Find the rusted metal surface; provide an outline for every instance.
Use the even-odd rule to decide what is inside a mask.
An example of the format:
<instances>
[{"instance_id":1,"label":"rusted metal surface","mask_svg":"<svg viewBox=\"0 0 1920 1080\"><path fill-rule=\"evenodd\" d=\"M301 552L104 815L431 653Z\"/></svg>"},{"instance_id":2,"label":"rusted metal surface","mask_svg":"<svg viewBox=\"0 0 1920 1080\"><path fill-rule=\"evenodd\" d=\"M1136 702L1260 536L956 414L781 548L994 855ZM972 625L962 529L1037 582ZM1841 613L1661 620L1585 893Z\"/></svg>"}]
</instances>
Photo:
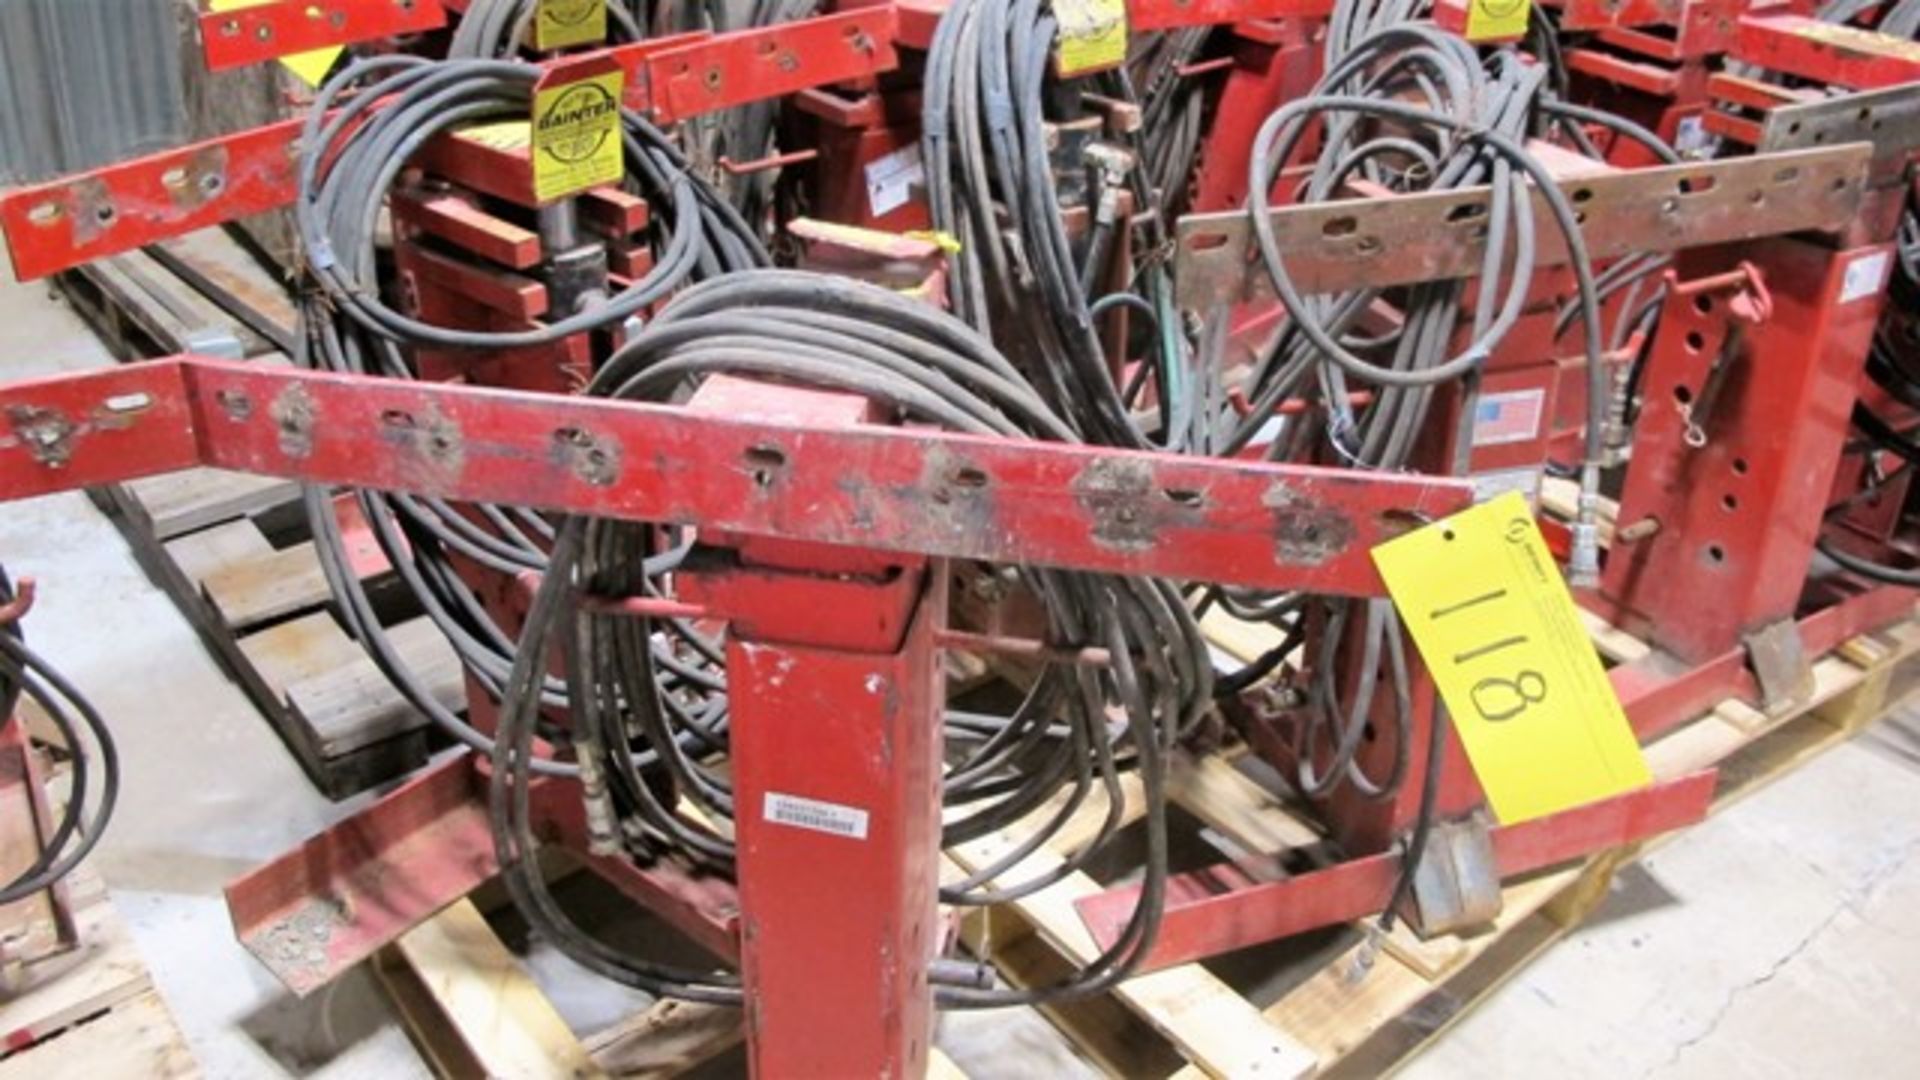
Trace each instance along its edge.
<instances>
[{"instance_id":1,"label":"rusted metal surface","mask_svg":"<svg viewBox=\"0 0 1920 1080\"><path fill-rule=\"evenodd\" d=\"M1381 586L1368 549L1417 523L1467 506L1471 487L1460 480L1211 459L875 427L837 430L745 418L696 415L674 407L266 368L197 358L160 361L0 388L0 416L59 416L75 425L57 439L58 465L34 439L0 435L0 498L15 498L176 470L195 464L470 501L505 503L893 551L1353 595L1377 595ZM135 393L151 398L141 410L114 413L104 402Z\"/></svg>"},{"instance_id":2,"label":"rusted metal surface","mask_svg":"<svg viewBox=\"0 0 1920 1080\"><path fill-rule=\"evenodd\" d=\"M311 838L300 847L235 880L225 889L230 915L240 942L297 995L311 992L444 906L480 885L498 870L485 805L475 797L472 765L463 754L434 767L361 812Z\"/></svg>"},{"instance_id":3,"label":"rusted metal surface","mask_svg":"<svg viewBox=\"0 0 1920 1080\"><path fill-rule=\"evenodd\" d=\"M1906 162L1920 147L1920 83L1775 106L1766 111L1757 149L1763 152L1797 150L1824 144L1829 146L1855 142L1870 142L1873 146L1873 177L1901 180Z\"/></svg>"},{"instance_id":4,"label":"rusted metal surface","mask_svg":"<svg viewBox=\"0 0 1920 1080\"><path fill-rule=\"evenodd\" d=\"M1859 206L1871 146L1853 144L1688 165L1651 167L1563 180L1558 185L1587 224L1581 229L1590 257L1601 260L1639 252L1664 252L1805 230L1835 231L1852 220ZM1488 188L1378 198L1341 200L1275 209L1269 215L1289 273L1304 294L1476 276L1483 260ZM1176 278L1181 305L1203 310L1222 301L1266 299L1273 294L1244 211L1185 216L1180 222ZM1535 194L1539 267L1565 263L1566 244L1543 198Z\"/></svg>"},{"instance_id":5,"label":"rusted metal surface","mask_svg":"<svg viewBox=\"0 0 1920 1080\"><path fill-rule=\"evenodd\" d=\"M208 68L217 72L316 49L438 29L446 25L446 12L438 0L276 0L256 6L201 14L198 22Z\"/></svg>"},{"instance_id":6,"label":"rusted metal surface","mask_svg":"<svg viewBox=\"0 0 1920 1080\"><path fill-rule=\"evenodd\" d=\"M1401 871L1398 854L1382 854L1350 860L1297 876L1283 877L1274 858L1258 858L1175 876L1168 884L1168 901L1158 938L1140 971L1156 971L1319 928L1356 920L1378 912L1387 904ZM1494 828L1492 838L1498 875L1507 878L1557 865L1593 852L1691 825L1706 816L1718 774L1709 769L1515 825ZM1106 948L1119 938L1138 900L1138 885L1115 888L1077 901L1076 907L1098 944Z\"/></svg>"},{"instance_id":7,"label":"rusted metal surface","mask_svg":"<svg viewBox=\"0 0 1920 1080\"><path fill-rule=\"evenodd\" d=\"M440 762L367 807L310 838L299 847L235 879L225 890L230 916L241 943L297 995L316 990L450 903L499 873L487 811L487 780L478 757L464 752ZM690 874L667 859L643 867L629 860L579 855L585 865L724 961L737 959L737 892L725 878ZM584 817L576 787L536 778L531 797L539 835L577 854L586 848Z\"/></svg>"}]
</instances>

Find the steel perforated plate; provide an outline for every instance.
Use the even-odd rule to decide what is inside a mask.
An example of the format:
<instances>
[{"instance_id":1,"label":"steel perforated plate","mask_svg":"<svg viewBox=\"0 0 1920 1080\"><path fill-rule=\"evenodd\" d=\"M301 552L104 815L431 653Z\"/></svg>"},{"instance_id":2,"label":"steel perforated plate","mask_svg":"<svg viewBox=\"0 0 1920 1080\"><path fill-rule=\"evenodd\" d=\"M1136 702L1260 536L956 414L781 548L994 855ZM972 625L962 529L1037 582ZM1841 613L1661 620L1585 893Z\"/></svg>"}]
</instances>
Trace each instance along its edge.
<instances>
[{"instance_id":1,"label":"steel perforated plate","mask_svg":"<svg viewBox=\"0 0 1920 1080\"><path fill-rule=\"evenodd\" d=\"M1766 113L1759 151L1780 152L1859 142L1872 142L1876 179L1888 165L1903 167L1907 158L1920 148L1920 82L1873 91L1859 92L1801 104L1776 107Z\"/></svg>"},{"instance_id":2,"label":"steel perforated plate","mask_svg":"<svg viewBox=\"0 0 1920 1080\"><path fill-rule=\"evenodd\" d=\"M1872 146L1857 143L1703 163L1596 174L1559 182L1582 220L1582 233L1590 258L1605 259L1637 252L1661 252L1809 230L1835 231L1853 218L1860 202ZM1483 256L1490 188L1338 201L1277 209L1269 215L1290 277L1304 294L1470 277L1478 273ZM1176 275L1179 304L1191 310L1274 296L1245 211L1189 215L1179 222ZM1540 223L1537 266L1566 263L1567 245L1542 197L1535 193L1536 220Z\"/></svg>"}]
</instances>

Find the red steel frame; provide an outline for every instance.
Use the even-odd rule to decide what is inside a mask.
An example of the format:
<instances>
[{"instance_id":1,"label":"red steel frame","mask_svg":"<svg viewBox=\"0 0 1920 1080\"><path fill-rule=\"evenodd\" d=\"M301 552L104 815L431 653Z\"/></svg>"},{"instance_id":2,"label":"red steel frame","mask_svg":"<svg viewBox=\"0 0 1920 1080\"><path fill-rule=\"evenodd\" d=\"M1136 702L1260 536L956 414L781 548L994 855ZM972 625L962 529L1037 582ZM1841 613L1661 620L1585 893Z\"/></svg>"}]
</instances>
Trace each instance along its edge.
<instances>
[{"instance_id":1,"label":"red steel frame","mask_svg":"<svg viewBox=\"0 0 1920 1080\"><path fill-rule=\"evenodd\" d=\"M831 961L844 966L804 998L760 993L753 1018L764 1052L862 1073L924 1056L934 857L938 830L936 637L943 611L938 555L1356 595L1380 593L1368 549L1418 522L1465 506L1470 488L1459 481L845 426L453 385L387 381L184 358L0 387L0 500L202 465L580 513L695 524L714 542L738 542L748 563L739 574L692 577L688 599L735 624L729 645L742 808L775 793L876 809L868 845L741 817L741 898L668 866L624 874L617 859L600 868L726 956L732 914L744 912L740 952L750 987L768 987ZM471 759L454 760L231 888L231 906L243 939L297 989L310 989L493 872ZM1501 841L1510 867L1535 866L1698 818L1710 780L1699 778L1586 807L1543 841L1527 831ZM1391 855L1301 881L1327 912L1385 902L1376 888ZM830 626L879 627L851 640L793 618L795 595L820 611L825 587L836 610L874 613ZM578 835L578 804L544 784L535 814L561 835ZM883 1021L857 1038L820 1040L828 1001ZM831 881L878 883L871 903L855 903ZM825 580L805 574L823 549L842 573ZM905 571L847 579L847 560ZM1175 906L1168 947L1191 921L1212 921ZM1256 911L1269 897L1237 893L1232 903Z\"/></svg>"},{"instance_id":2,"label":"red steel frame","mask_svg":"<svg viewBox=\"0 0 1920 1080\"><path fill-rule=\"evenodd\" d=\"M305 479L699 526L703 543L737 547L736 569L682 574L686 601L729 623L729 694L735 750L739 893L665 865L638 870L617 859L595 867L744 969L755 1071L837 1075L915 1074L923 1069L931 1034L930 966L936 949L941 669L936 661L945 612L943 555L1367 595L1381 589L1367 550L1424 518L1464 507L1470 494L1462 482L946 435L819 421L833 410L792 406L797 392L764 388L771 405L676 408L454 385L377 380L185 358L0 387L0 500L206 465ZM446 763L230 889L230 905L242 939L296 990L310 990L494 872L475 758ZM570 789L547 781L534 794L536 825L578 843L582 814ZM858 830L809 828L774 809L792 798L855 812Z\"/></svg>"},{"instance_id":3,"label":"red steel frame","mask_svg":"<svg viewBox=\"0 0 1920 1080\"><path fill-rule=\"evenodd\" d=\"M220 71L322 48L435 30L446 25L446 11L438 0L276 0L251 7L201 14L198 22L208 70Z\"/></svg>"},{"instance_id":4,"label":"red steel frame","mask_svg":"<svg viewBox=\"0 0 1920 1080\"><path fill-rule=\"evenodd\" d=\"M295 169L303 120L291 120L0 193L0 220L18 280L29 280L210 226L290 205L296 196ZM894 9L883 5L735 33L679 36L604 50L626 73L626 104L665 123L818 86L874 75L897 67Z\"/></svg>"}]
</instances>

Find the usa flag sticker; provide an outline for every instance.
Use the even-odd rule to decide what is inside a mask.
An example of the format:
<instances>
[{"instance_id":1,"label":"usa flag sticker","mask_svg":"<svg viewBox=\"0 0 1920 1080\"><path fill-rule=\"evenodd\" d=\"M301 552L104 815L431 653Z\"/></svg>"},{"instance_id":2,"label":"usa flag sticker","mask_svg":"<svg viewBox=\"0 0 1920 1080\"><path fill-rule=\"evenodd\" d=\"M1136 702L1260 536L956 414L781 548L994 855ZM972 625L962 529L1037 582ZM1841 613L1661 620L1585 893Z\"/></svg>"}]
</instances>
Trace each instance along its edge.
<instances>
[{"instance_id":1,"label":"usa flag sticker","mask_svg":"<svg viewBox=\"0 0 1920 1080\"><path fill-rule=\"evenodd\" d=\"M1485 394L1477 402L1471 444L1476 447L1526 442L1538 437L1544 408L1544 388Z\"/></svg>"}]
</instances>

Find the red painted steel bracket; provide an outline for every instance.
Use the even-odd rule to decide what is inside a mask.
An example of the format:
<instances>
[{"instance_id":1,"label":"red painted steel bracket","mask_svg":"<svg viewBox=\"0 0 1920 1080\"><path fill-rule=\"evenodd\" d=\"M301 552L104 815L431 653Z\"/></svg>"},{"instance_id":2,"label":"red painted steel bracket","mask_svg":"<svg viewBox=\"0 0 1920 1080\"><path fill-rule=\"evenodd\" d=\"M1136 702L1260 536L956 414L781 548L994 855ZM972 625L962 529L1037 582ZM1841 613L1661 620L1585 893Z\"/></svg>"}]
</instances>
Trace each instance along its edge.
<instances>
[{"instance_id":1,"label":"red painted steel bracket","mask_svg":"<svg viewBox=\"0 0 1920 1080\"><path fill-rule=\"evenodd\" d=\"M1293 18L1324 18L1331 14L1334 0L1128 0L1127 11L1129 31L1137 32ZM946 0L896 0L893 7L899 14L899 44L922 51L929 49L940 18L946 8Z\"/></svg>"},{"instance_id":2,"label":"red painted steel bracket","mask_svg":"<svg viewBox=\"0 0 1920 1080\"><path fill-rule=\"evenodd\" d=\"M236 68L317 49L434 30L446 26L446 12L438 0L276 0L251 7L200 14L199 25L208 70L218 71Z\"/></svg>"},{"instance_id":3,"label":"red painted steel bracket","mask_svg":"<svg viewBox=\"0 0 1920 1080\"><path fill-rule=\"evenodd\" d=\"M1600 30L1652 26L1678 26L1685 6L1683 0L1562 0L1545 6L1556 6L1561 10L1560 25L1563 30Z\"/></svg>"},{"instance_id":4,"label":"red painted steel bracket","mask_svg":"<svg viewBox=\"0 0 1920 1080\"><path fill-rule=\"evenodd\" d=\"M1323 18L1330 15L1334 5L1332 0L1129 0L1127 5L1129 30L1136 32L1291 18Z\"/></svg>"},{"instance_id":5,"label":"red painted steel bracket","mask_svg":"<svg viewBox=\"0 0 1920 1080\"><path fill-rule=\"evenodd\" d=\"M774 26L716 35L697 43L652 54L646 64L651 106L661 122L671 122L752 102L894 70L899 65L895 45L896 15L891 5L858 9Z\"/></svg>"},{"instance_id":6,"label":"red painted steel bracket","mask_svg":"<svg viewBox=\"0 0 1920 1080\"><path fill-rule=\"evenodd\" d=\"M1453 479L1205 458L884 427L834 428L697 414L671 406L332 374L188 357L0 386L0 502L204 465L331 484L425 493L456 501L518 504L563 512L688 525L876 550L1358 596L1383 594L1369 549L1419 524L1470 505L1471 485Z\"/></svg>"},{"instance_id":7,"label":"red painted steel bracket","mask_svg":"<svg viewBox=\"0 0 1920 1080\"><path fill-rule=\"evenodd\" d=\"M1146 973L1315 929L1363 918L1382 910L1390 901L1400 872L1401 856L1389 853L1356 859L1281 880L1259 880L1271 867L1216 867L1174 877L1168 884L1168 902L1155 944L1139 971ZM1497 874L1503 879L1557 865L1594 852L1696 823L1707 814L1716 785L1717 771L1706 770L1519 824L1492 829ZM1102 948L1116 941L1138 902L1138 885L1109 890L1078 900L1075 907Z\"/></svg>"},{"instance_id":8,"label":"red painted steel bracket","mask_svg":"<svg viewBox=\"0 0 1920 1080\"><path fill-rule=\"evenodd\" d=\"M291 204L296 190L296 147L303 120L289 120L0 194L0 231L4 232L17 279L32 280L97 259Z\"/></svg>"}]
</instances>

